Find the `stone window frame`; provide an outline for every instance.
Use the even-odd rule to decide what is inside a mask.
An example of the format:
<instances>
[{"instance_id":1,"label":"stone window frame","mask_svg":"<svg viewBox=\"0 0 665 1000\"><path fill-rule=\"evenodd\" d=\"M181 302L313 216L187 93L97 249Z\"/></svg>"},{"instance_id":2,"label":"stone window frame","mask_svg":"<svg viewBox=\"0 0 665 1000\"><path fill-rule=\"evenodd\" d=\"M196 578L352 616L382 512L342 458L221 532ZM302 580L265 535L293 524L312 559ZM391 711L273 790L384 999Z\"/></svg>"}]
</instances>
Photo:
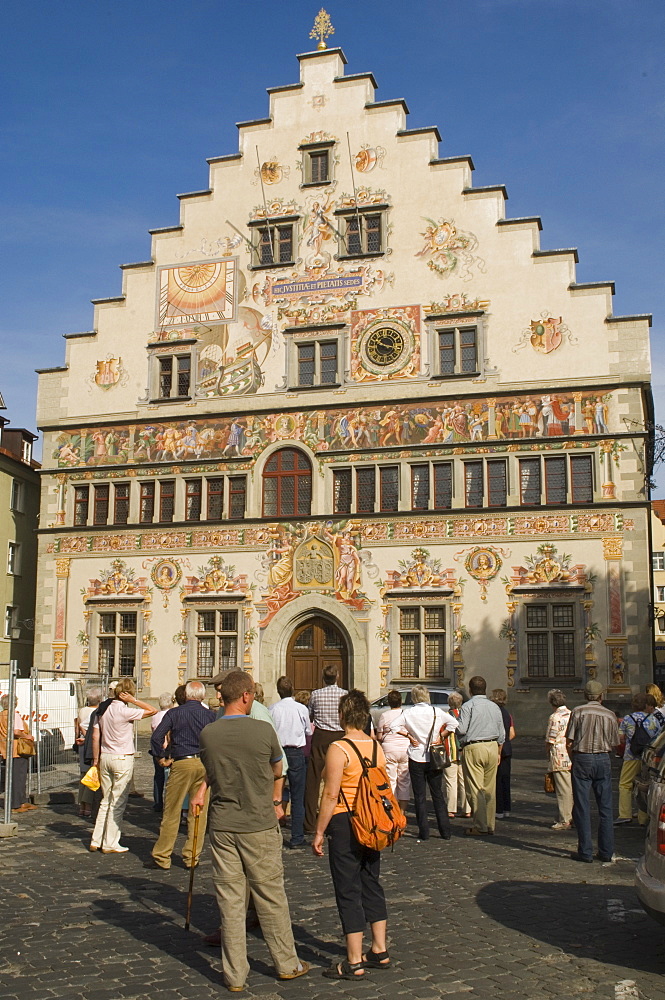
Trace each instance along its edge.
<instances>
[{"instance_id":1,"label":"stone window frame","mask_svg":"<svg viewBox=\"0 0 665 1000\"><path fill-rule=\"evenodd\" d=\"M86 617L89 617L90 655L89 673L101 675L99 648L99 639L104 637L100 630L100 616L105 613L136 612L135 653L134 670L132 674L121 674L115 667L119 667L119 653L117 653L117 661L113 671L108 671L108 679L132 676L139 690L142 686L142 657L144 636L146 631L144 611L146 607L145 597L137 595L129 597L120 597L116 599L105 597L90 597L86 602ZM120 636L120 632L113 632L117 640Z\"/></svg>"},{"instance_id":2,"label":"stone window frame","mask_svg":"<svg viewBox=\"0 0 665 1000\"><path fill-rule=\"evenodd\" d=\"M434 684L452 685L455 674L455 659L454 613L453 604L455 599L453 589L446 587L440 588L427 588L417 592L412 589L396 589L386 592L384 602L388 607L387 623L390 634L389 647L391 665L391 683ZM443 607L445 615L445 658L444 674L437 676L425 676L423 651L421 645L421 655L420 674L416 677L406 677L401 675L400 608L421 607ZM423 636L427 633L423 623L418 632Z\"/></svg>"},{"instance_id":3,"label":"stone window frame","mask_svg":"<svg viewBox=\"0 0 665 1000\"><path fill-rule=\"evenodd\" d=\"M387 202L374 205L366 205L340 208L335 210L334 214L338 228L338 252L335 256L337 260L348 261L379 258L385 256L391 252L388 246L389 227L389 210L391 206ZM361 220L366 216L378 215L381 220L380 243L380 249L369 251L365 249L366 245L367 232L364 228L362 221L360 226L361 238L361 251L357 253L350 253L346 237L348 220Z\"/></svg>"},{"instance_id":4,"label":"stone window frame","mask_svg":"<svg viewBox=\"0 0 665 1000\"><path fill-rule=\"evenodd\" d=\"M487 361L485 354L487 345L485 313L483 309L475 311L439 314L430 314L425 319L425 336L430 364L430 380L449 380L457 382L461 380L484 380L488 370ZM440 373L439 333L448 330L458 331L474 327L476 334L476 370L471 372ZM459 352L459 339L456 335L457 354Z\"/></svg>"},{"instance_id":5,"label":"stone window frame","mask_svg":"<svg viewBox=\"0 0 665 1000\"><path fill-rule=\"evenodd\" d=\"M313 392L339 388L345 383L345 375L348 328L346 324L331 324L287 328L283 330L286 342L286 368L285 386L288 392ZM299 371L298 348L312 342L317 345L315 351L316 377L314 385L299 385ZM334 383L321 383L320 378L320 344L336 343L337 356L337 376Z\"/></svg>"},{"instance_id":6,"label":"stone window frame","mask_svg":"<svg viewBox=\"0 0 665 1000\"><path fill-rule=\"evenodd\" d=\"M209 684L214 676L222 670L220 665L217 639L223 636L236 634L236 669L243 669L243 654L245 646L246 618L244 612L246 605L245 594L231 593L209 594L203 595L199 594L189 595L183 598L184 621L183 628L187 636L187 675ZM211 612L233 611L237 613L237 628L235 633L217 629L212 633L215 637L215 662L212 675L198 675L198 638L204 634L198 627L198 613L207 611Z\"/></svg>"},{"instance_id":7,"label":"stone window frame","mask_svg":"<svg viewBox=\"0 0 665 1000\"><path fill-rule=\"evenodd\" d=\"M144 403L166 405L190 401L195 397L198 366L198 341L194 337L170 342L167 347L162 343L148 346L148 383L147 398L140 401ZM189 392L185 395L179 395L173 391L167 396L162 396L160 392L161 360L167 357L172 358L172 388L177 387L178 375L175 360L180 357L189 357L190 367Z\"/></svg>"},{"instance_id":8,"label":"stone window frame","mask_svg":"<svg viewBox=\"0 0 665 1000\"><path fill-rule=\"evenodd\" d=\"M585 676L586 668L586 644L585 640L586 618L584 603L587 596L584 587L572 584L564 586L556 585L517 586L512 588L512 599L516 601L515 618L517 669L520 685L525 687L540 686L551 687L555 684L580 686ZM574 643L575 671L573 675L555 675L553 662L548 663L548 676L530 676L528 672L526 609L530 606L552 606L557 604L573 604L575 620L573 628L575 635ZM554 627L548 627L546 631L553 633Z\"/></svg>"}]
</instances>

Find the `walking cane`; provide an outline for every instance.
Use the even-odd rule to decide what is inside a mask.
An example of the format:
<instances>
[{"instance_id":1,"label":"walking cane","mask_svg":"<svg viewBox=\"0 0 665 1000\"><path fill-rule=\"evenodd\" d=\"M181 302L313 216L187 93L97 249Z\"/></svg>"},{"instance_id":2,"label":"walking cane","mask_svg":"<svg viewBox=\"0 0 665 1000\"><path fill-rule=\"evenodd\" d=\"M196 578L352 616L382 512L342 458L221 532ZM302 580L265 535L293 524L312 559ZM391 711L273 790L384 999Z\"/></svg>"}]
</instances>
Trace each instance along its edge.
<instances>
[{"instance_id":1,"label":"walking cane","mask_svg":"<svg viewBox=\"0 0 665 1000\"><path fill-rule=\"evenodd\" d=\"M185 925L184 929L188 932L190 925L190 919L193 895L194 872L195 872L198 841L198 834L200 815L200 810L195 814L194 824L193 847L190 867L189 886L187 900Z\"/></svg>"}]
</instances>

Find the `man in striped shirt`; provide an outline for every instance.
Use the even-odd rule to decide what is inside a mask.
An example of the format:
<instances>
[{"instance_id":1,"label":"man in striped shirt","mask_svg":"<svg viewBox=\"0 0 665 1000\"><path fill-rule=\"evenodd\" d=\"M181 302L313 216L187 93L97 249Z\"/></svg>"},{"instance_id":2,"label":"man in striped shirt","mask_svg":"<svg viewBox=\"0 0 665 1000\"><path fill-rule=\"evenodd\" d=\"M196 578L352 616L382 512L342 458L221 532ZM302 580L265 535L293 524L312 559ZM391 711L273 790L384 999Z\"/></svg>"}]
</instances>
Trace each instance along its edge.
<instances>
[{"instance_id":1,"label":"man in striped shirt","mask_svg":"<svg viewBox=\"0 0 665 1000\"><path fill-rule=\"evenodd\" d=\"M597 805L599 817L598 838L598 859L605 862L612 861L614 850L614 838L612 804L612 787L610 755L619 743L618 723L614 713L602 705L603 687L598 681L589 681L584 688L586 703L572 709L566 733L566 745L572 760L573 820L578 836L578 851L572 855L574 860L589 863L593 862L593 846L591 830L590 795L592 789Z\"/></svg>"},{"instance_id":2,"label":"man in striped shirt","mask_svg":"<svg viewBox=\"0 0 665 1000\"><path fill-rule=\"evenodd\" d=\"M310 698L309 706L310 718L314 726L305 795L305 831L310 834L315 833L318 808L320 784L328 746L334 741L344 736L344 731L340 728L339 715L339 699L348 692L337 685L338 669L333 665L327 665L323 670L324 687L313 691Z\"/></svg>"}]
</instances>

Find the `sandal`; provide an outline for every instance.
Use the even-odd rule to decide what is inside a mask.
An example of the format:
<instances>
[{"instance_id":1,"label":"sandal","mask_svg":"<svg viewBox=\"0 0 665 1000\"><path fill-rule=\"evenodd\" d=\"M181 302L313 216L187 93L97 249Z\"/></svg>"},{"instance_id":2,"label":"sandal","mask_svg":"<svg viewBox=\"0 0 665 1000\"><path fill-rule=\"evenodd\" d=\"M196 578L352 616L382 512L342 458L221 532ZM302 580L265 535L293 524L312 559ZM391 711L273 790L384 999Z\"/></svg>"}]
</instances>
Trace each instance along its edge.
<instances>
[{"instance_id":1,"label":"sandal","mask_svg":"<svg viewBox=\"0 0 665 1000\"><path fill-rule=\"evenodd\" d=\"M364 955L363 963L365 967L379 969L387 969L391 967L390 957L388 951L377 953L370 950Z\"/></svg>"},{"instance_id":2,"label":"sandal","mask_svg":"<svg viewBox=\"0 0 665 1000\"><path fill-rule=\"evenodd\" d=\"M310 971L310 964L306 962L299 962L298 967L289 973L279 973L277 977L281 980L292 980L305 975Z\"/></svg>"},{"instance_id":3,"label":"sandal","mask_svg":"<svg viewBox=\"0 0 665 1000\"><path fill-rule=\"evenodd\" d=\"M323 975L326 978L332 979L357 980L365 977L365 963L362 961L358 963L350 964L346 958L342 962L336 963L328 969L324 970Z\"/></svg>"}]
</instances>

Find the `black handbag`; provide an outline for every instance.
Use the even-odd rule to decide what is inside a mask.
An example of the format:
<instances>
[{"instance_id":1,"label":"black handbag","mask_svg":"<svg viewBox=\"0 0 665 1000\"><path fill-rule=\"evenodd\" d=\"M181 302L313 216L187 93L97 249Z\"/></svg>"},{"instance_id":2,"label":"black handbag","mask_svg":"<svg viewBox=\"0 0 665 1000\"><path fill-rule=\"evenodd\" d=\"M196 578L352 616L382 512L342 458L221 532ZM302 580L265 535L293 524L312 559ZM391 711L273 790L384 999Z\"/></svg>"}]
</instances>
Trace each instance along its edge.
<instances>
[{"instance_id":1,"label":"black handbag","mask_svg":"<svg viewBox=\"0 0 665 1000\"><path fill-rule=\"evenodd\" d=\"M429 768L433 771L441 773L446 767L450 766L451 760L444 742L432 744L431 740L433 735L436 722L436 708L432 705L434 716L432 726L428 738Z\"/></svg>"}]
</instances>

